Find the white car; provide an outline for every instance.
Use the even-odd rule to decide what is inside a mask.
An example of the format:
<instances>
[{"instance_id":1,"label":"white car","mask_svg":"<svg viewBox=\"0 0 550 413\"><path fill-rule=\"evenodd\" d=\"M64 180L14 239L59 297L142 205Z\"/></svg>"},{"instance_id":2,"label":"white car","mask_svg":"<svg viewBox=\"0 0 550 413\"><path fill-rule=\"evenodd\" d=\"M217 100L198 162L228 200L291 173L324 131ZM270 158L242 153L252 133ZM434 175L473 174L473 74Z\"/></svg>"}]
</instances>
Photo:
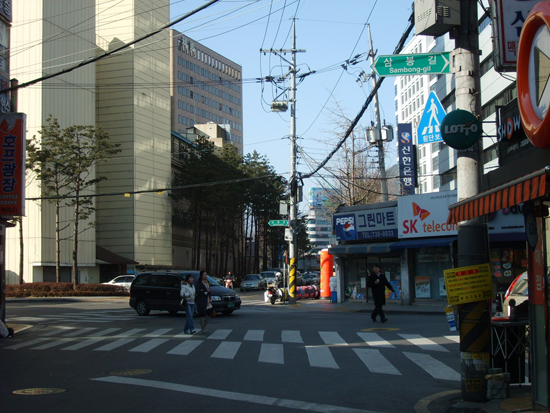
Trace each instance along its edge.
<instances>
[{"instance_id":1,"label":"white car","mask_svg":"<svg viewBox=\"0 0 550 413\"><path fill-rule=\"evenodd\" d=\"M106 284L119 286L124 288L129 291L130 287L131 284L135 277L134 275L120 275L109 281L101 284Z\"/></svg>"}]
</instances>

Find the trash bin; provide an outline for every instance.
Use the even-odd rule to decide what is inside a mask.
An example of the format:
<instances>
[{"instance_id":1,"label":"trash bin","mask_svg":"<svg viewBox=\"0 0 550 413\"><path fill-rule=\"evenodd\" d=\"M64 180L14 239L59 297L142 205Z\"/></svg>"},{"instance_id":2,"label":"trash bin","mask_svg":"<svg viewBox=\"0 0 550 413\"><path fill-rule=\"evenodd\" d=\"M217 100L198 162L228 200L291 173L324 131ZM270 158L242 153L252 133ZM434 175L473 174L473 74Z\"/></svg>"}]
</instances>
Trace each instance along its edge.
<instances>
[{"instance_id":1,"label":"trash bin","mask_svg":"<svg viewBox=\"0 0 550 413\"><path fill-rule=\"evenodd\" d=\"M330 282L331 300L332 303L336 303L338 302L337 289L337 278L334 276L330 278Z\"/></svg>"}]
</instances>

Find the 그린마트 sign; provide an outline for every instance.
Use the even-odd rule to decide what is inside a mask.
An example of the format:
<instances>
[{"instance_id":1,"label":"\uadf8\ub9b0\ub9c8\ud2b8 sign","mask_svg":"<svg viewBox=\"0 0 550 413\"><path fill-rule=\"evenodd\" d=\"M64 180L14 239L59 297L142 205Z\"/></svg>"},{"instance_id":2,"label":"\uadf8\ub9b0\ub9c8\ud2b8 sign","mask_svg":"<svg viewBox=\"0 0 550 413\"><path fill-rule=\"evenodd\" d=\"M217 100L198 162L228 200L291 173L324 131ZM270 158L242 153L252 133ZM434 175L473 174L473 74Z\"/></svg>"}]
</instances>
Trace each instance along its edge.
<instances>
[{"instance_id":1,"label":"\uadf8\ub9b0\ub9c8\ud2b8 sign","mask_svg":"<svg viewBox=\"0 0 550 413\"><path fill-rule=\"evenodd\" d=\"M457 268L450 269L444 271L445 283L449 305L455 305L486 300L493 298L493 284L490 263L480 265Z\"/></svg>"}]
</instances>

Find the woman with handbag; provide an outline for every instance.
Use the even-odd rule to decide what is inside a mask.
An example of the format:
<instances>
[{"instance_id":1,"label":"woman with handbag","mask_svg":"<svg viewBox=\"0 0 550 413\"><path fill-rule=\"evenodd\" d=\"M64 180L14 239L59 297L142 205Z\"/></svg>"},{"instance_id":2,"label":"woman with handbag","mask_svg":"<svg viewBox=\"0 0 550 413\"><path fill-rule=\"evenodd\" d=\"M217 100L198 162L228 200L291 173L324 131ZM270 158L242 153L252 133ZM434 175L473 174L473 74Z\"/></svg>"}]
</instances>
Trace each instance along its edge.
<instances>
[{"instance_id":1,"label":"woman with handbag","mask_svg":"<svg viewBox=\"0 0 550 413\"><path fill-rule=\"evenodd\" d=\"M206 327L209 321L210 316L212 313L212 309L210 287L207 276L208 276L207 272L203 269L200 273L199 280L196 286L196 294L197 310L201 325L202 333L208 333Z\"/></svg>"},{"instance_id":2,"label":"woman with handbag","mask_svg":"<svg viewBox=\"0 0 550 413\"><path fill-rule=\"evenodd\" d=\"M185 309L186 313L186 321L184 329L184 333L189 334L195 334L196 332L194 328L193 318L195 305L195 292L194 279L191 274L187 274L184 281L181 282L181 286L180 295L182 298L182 305Z\"/></svg>"}]
</instances>

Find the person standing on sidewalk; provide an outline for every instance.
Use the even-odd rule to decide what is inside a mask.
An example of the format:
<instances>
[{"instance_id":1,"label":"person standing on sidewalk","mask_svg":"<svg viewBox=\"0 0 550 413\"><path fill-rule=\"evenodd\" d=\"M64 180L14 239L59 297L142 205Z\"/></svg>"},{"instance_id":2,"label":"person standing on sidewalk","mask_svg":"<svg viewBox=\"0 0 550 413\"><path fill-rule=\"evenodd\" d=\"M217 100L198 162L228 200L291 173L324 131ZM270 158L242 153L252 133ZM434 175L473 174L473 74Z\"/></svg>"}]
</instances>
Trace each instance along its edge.
<instances>
[{"instance_id":1,"label":"person standing on sidewalk","mask_svg":"<svg viewBox=\"0 0 550 413\"><path fill-rule=\"evenodd\" d=\"M208 273L203 269L200 273L199 279L196 286L197 302L197 310L201 325L202 333L207 333L206 327L208 323L212 310L210 287L208 279Z\"/></svg>"},{"instance_id":2,"label":"person standing on sidewalk","mask_svg":"<svg viewBox=\"0 0 550 413\"><path fill-rule=\"evenodd\" d=\"M184 333L189 334L195 334L195 332L193 320L195 304L195 292L194 279L191 274L187 274L184 281L181 282L180 296L186 300L186 321L184 329Z\"/></svg>"},{"instance_id":3,"label":"person standing on sidewalk","mask_svg":"<svg viewBox=\"0 0 550 413\"><path fill-rule=\"evenodd\" d=\"M383 273L380 272L380 267L377 265L373 265L373 273L369 277L367 286L371 288L375 309L371 315L371 319L376 323L376 317L380 315L381 322L384 323L387 321L383 309L383 305L385 305L386 298L385 297L385 289L386 287L395 293L395 291Z\"/></svg>"}]
</instances>

